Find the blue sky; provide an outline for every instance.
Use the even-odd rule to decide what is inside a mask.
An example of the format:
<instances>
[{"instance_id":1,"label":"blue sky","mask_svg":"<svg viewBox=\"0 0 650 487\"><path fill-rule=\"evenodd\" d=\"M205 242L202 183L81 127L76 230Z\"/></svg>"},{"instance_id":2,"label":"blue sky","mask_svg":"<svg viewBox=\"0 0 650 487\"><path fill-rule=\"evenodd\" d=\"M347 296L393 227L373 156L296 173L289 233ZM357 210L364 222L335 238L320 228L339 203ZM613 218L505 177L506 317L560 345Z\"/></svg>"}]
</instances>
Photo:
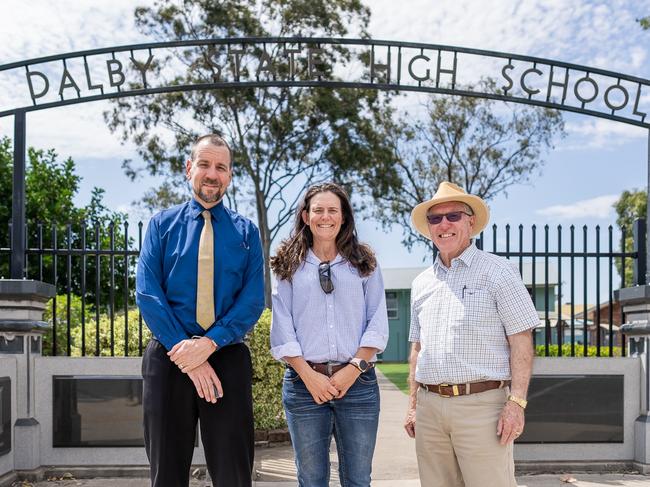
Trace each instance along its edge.
<instances>
[{"instance_id":1,"label":"blue sky","mask_svg":"<svg viewBox=\"0 0 650 487\"><path fill-rule=\"evenodd\" d=\"M413 0L399 3L400 9L390 0L366 0L373 13L370 31L372 38L444 44L530 55L606 69L650 79L650 32L641 30L634 19L650 14L650 1L527 0L516 2L502 0L458 1ZM565 114L568 137L557 142L556 149L545 156L546 163L540 175L534 176L528 184L515 186L491 202L492 220L498 224L602 225L614 224L615 215L610 205L624 189L646 187L649 131L628 125L572 114ZM147 40L133 27L133 8L143 2L127 0L93 1L88 0L26 1L4 0L0 28L0 64L41 56L78 50L114 46ZM44 148L55 147L62 157L73 156L84 180L79 202L87 203L93 185L106 188L106 201L114 208L131 211L131 203L154 182L146 179L131 183L121 172L121 159L137 157L130 144L123 145L104 125L102 113L109 105L99 102L28 114L28 144ZM384 267L421 266L425 254L418 249L408 254L400 245L400 229L386 236L372 220L360 224L360 237L374 246ZM0 106L11 102L12 86L0 86ZM0 134L12 136L14 122L10 119L0 119ZM421 98L409 95L400 102L407 109L416 110Z\"/></svg>"}]
</instances>

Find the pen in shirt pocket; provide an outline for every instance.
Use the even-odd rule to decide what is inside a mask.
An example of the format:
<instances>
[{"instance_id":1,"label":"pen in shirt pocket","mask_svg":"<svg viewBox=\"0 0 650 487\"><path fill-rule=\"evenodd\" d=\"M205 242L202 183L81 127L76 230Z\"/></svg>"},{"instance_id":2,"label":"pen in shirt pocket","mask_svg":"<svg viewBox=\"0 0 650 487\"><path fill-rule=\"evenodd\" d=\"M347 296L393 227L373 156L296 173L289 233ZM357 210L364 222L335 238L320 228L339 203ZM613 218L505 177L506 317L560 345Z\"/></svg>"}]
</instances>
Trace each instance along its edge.
<instances>
[{"instance_id":1,"label":"pen in shirt pocket","mask_svg":"<svg viewBox=\"0 0 650 487\"><path fill-rule=\"evenodd\" d=\"M465 293L467 289L467 287L465 284L462 289L462 299L466 298L465 297Z\"/></svg>"}]
</instances>

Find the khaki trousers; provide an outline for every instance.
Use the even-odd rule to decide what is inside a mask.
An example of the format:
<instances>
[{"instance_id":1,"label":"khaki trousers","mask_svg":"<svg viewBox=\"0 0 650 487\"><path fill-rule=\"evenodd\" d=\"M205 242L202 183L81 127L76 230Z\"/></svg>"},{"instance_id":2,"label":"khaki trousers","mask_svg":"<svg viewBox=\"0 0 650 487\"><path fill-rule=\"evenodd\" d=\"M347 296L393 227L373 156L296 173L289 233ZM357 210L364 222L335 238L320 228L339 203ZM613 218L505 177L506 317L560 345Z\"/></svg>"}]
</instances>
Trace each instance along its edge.
<instances>
[{"instance_id":1,"label":"khaki trousers","mask_svg":"<svg viewBox=\"0 0 650 487\"><path fill-rule=\"evenodd\" d=\"M492 390L470 395L445 398L422 389L417 391L416 425L416 448L420 479L422 487L517 487L514 475L513 444L502 446L496 433L498 419L507 398L508 388Z\"/></svg>"}]
</instances>

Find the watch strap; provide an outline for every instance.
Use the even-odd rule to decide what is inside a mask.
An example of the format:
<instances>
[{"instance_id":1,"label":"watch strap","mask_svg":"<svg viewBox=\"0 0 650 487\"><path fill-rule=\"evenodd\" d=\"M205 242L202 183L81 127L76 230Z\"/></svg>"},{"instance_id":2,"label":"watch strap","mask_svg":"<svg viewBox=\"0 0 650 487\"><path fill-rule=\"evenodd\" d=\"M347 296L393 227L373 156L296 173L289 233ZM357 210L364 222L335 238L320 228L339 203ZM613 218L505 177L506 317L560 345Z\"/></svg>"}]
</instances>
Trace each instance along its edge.
<instances>
[{"instance_id":1,"label":"watch strap","mask_svg":"<svg viewBox=\"0 0 650 487\"><path fill-rule=\"evenodd\" d=\"M507 400L513 402L519 406L523 409L526 409L528 401L522 398L520 398L511 394L507 396Z\"/></svg>"},{"instance_id":2,"label":"watch strap","mask_svg":"<svg viewBox=\"0 0 650 487\"><path fill-rule=\"evenodd\" d=\"M357 357L353 357L348 363L352 365L356 368L362 373L364 373L371 369L375 364L372 362L368 362L364 360ZM362 361L366 363L368 365L365 369L361 367L361 363Z\"/></svg>"}]
</instances>

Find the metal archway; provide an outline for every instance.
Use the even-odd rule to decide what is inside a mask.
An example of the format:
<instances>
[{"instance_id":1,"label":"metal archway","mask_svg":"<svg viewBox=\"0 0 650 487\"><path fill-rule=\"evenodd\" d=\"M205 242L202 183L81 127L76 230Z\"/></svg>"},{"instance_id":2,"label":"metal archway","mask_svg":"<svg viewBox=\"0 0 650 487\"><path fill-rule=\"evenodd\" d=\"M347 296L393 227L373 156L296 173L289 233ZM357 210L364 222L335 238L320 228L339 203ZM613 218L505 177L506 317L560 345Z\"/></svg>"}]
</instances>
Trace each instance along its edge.
<instances>
[{"instance_id":1,"label":"metal archway","mask_svg":"<svg viewBox=\"0 0 650 487\"><path fill-rule=\"evenodd\" d=\"M371 88L390 91L407 91L478 97L556 109L607 119L648 129L648 186L650 186L650 119L645 111L650 111L650 80L605 70L547 59L500 52L441 45L365 39L271 37L267 38L228 38L139 44L74 52L0 65L0 83L4 76L17 83L23 97L15 100L15 106L0 107L0 117L14 116L14 160L12 221L14 229L25 227L25 188L26 116L27 112L93 101L180 91L226 89L253 87L294 87ZM211 75L193 84L167 84L147 77L161 59L187 49L197 49L211 69ZM25 231L12 231L11 278L20 279L24 276L25 253ZM327 54L342 46L356 54L348 66L347 80L335 71L337 66L327 65ZM646 259L637 259L644 267L645 282L650 284L650 239L646 235ZM496 86L475 85L484 76L503 82ZM650 229L650 212L646 222ZM473 83L478 89L468 89Z\"/></svg>"}]
</instances>

